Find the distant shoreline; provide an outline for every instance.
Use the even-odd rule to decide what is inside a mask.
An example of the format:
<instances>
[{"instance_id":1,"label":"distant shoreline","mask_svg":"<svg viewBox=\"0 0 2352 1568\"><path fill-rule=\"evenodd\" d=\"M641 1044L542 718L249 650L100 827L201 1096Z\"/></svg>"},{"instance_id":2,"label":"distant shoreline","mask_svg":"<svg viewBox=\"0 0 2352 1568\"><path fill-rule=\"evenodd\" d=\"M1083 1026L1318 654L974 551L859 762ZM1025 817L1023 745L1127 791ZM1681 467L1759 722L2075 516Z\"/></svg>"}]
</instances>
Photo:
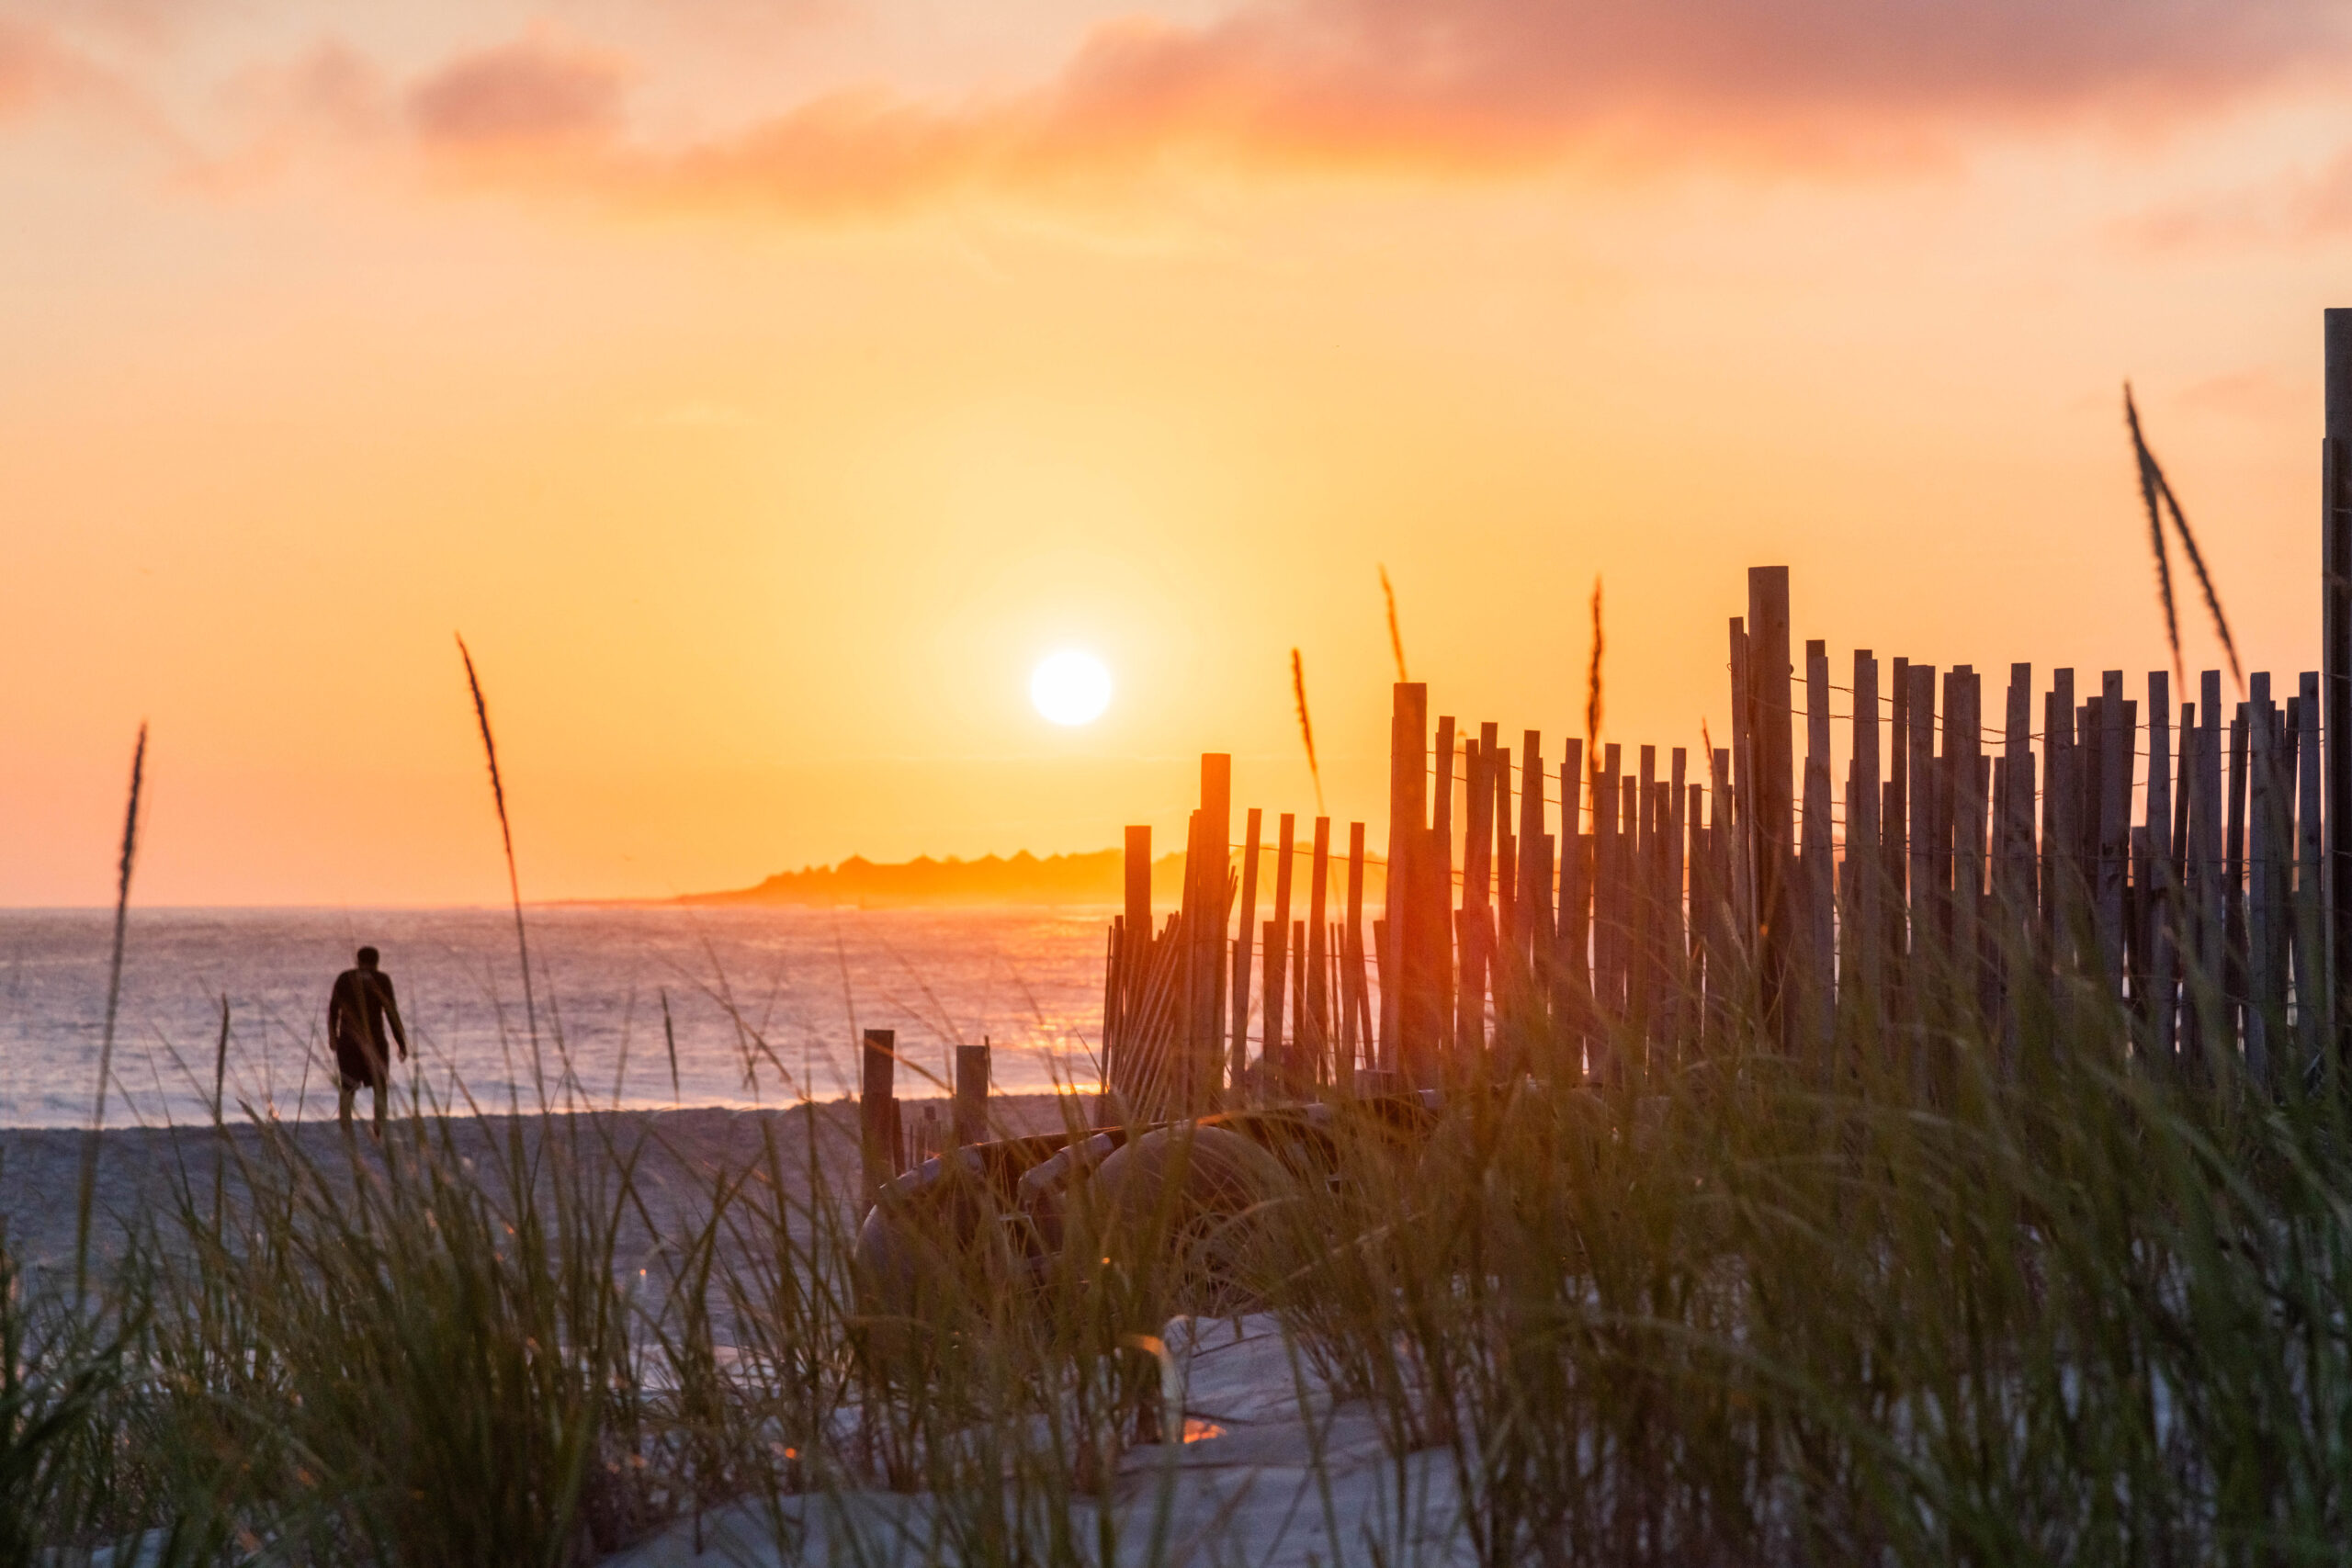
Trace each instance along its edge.
<instances>
[{"instance_id":1,"label":"distant shoreline","mask_svg":"<svg viewBox=\"0 0 2352 1568\"><path fill-rule=\"evenodd\" d=\"M918 858L901 863L876 863L855 855L836 864L775 874L752 887L683 896L673 902L686 907L786 906L878 908L1007 905L1116 907L1124 898L1124 854L1118 848L1039 858L1024 851L1009 857L989 855L975 860ZM1154 891L1182 886L1182 855L1170 853L1154 863Z\"/></svg>"},{"instance_id":2,"label":"distant shoreline","mask_svg":"<svg viewBox=\"0 0 2352 1568\"><path fill-rule=\"evenodd\" d=\"M642 902L691 908L787 907L879 908L994 907L1119 908L1125 899L1124 851L1112 849L1041 858L1023 851L1010 857L990 855L976 860L919 858L902 863L874 863L855 855L837 864L775 874L755 886ZM1171 904L1184 894L1184 856L1174 852L1153 860L1150 887L1155 904ZM1385 863L1377 857L1366 857L1364 897L1376 901L1385 892ZM1270 843L1261 849L1260 884L1271 888L1279 849ZM1334 857L1331 886L1336 897L1344 889L1345 857ZM1293 851L1302 874L1310 847L1303 841Z\"/></svg>"}]
</instances>

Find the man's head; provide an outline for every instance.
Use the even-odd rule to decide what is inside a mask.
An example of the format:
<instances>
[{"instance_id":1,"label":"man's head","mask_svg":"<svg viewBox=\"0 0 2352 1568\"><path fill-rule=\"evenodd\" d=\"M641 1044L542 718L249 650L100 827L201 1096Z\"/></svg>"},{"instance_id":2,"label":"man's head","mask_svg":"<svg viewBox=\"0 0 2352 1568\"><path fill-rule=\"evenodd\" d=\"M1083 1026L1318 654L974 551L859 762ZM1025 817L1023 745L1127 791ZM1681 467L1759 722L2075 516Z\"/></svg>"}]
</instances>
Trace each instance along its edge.
<instances>
[{"instance_id":1,"label":"man's head","mask_svg":"<svg viewBox=\"0 0 2352 1568\"><path fill-rule=\"evenodd\" d=\"M371 945L358 947L356 957L357 965L361 968L372 970L378 967L380 956L377 948Z\"/></svg>"}]
</instances>

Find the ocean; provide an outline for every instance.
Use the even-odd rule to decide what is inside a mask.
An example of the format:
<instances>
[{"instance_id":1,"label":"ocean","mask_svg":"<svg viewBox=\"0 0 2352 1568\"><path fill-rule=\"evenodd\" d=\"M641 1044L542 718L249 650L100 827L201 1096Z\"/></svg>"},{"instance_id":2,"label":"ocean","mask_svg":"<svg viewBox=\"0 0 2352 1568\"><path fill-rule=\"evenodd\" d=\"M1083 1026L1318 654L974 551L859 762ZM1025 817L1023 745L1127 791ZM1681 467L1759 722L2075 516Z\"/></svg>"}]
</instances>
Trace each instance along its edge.
<instances>
[{"instance_id":1,"label":"ocean","mask_svg":"<svg viewBox=\"0 0 2352 1568\"><path fill-rule=\"evenodd\" d=\"M1107 909L857 909L587 907L526 909L534 998L526 1010L511 910L133 909L130 915L106 1124L209 1123L224 996L229 1021L222 1096L229 1116L333 1117L337 1100L322 1029L330 984L362 942L379 947L413 1047L398 1086L451 1109L777 1105L855 1092L859 1030L884 1026L898 1031L898 1093L908 1099L945 1092L955 1043L991 1043L993 1085L1007 1092L1095 1087ZM112 927L111 910L0 910L0 1127L85 1127L95 1110ZM676 1040L674 1082L663 1011Z\"/></svg>"}]
</instances>

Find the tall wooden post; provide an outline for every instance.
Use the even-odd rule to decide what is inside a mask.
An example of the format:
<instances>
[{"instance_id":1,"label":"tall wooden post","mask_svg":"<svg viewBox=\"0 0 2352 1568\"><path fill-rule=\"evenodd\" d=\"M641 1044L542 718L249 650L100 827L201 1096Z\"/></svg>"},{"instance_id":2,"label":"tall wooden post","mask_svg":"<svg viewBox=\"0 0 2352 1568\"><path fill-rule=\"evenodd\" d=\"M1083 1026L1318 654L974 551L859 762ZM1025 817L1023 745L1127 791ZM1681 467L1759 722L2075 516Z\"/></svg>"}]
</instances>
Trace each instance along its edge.
<instances>
[{"instance_id":1,"label":"tall wooden post","mask_svg":"<svg viewBox=\"0 0 2352 1568\"><path fill-rule=\"evenodd\" d=\"M1806 1049L1826 1051L1833 1004L1835 964L1834 898L1829 671L1826 640L1813 638L1805 643L1806 745L1803 786L1802 878L1804 993L1803 1002Z\"/></svg>"},{"instance_id":2,"label":"tall wooden post","mask_svg":"<svg viewBox=\"0 0 2352 1568\"><path fill-rule=\"evenodd\" d=\"M1935 669L1914 661L1905 666L1906 787L1909 821L1906 835L1910 960L1905 972L1915 993L1915 1008L1929 990L1942 961L1936 950L1937 928L1936 831Z\"/></svg>"},{"instance_id":3,"label":"tall wooden post","mask_svg":"<svg viewBox=\"0 0 2352 1568\"><path fill-rule=\"evenodd\" d=\"M2249 776L2247 753L2250 703L2238 703L2229 728L2224 806L2223 890L2225 902L2223 991L2228 1000L2228 1020L2232 1049L2243 1048L2247 998L2246 815Z\"/></svg>"},{"instance_id":4,"label":"tall wooden post","mask_svg":"<svg viewBox=\"0 0 2352 1568\"><path fill-rule=\"evenodd\" d=\"M1624 858L1620 834L1620 744L1612 741L1603 746L1593 774L1593 989L1597 1001L1592 1024L1594 1051L1602 1051L1624 1018L1627 1001L1623 960L1625 945L1623 912L1618 895L1622 885L1620 867ZM1596 1058L1594 1071L1600 1073L1603 1065Z\"/></svg>"},{"instance_id":5,"label":"tall wooden post","mask_svg":"<svg viewBox=\"0 0 2352 1568\"><path fill-rule=\"evenodd\" d=\"M1151 893L1151 829L1148 824L1125 827L1124 863L1125 928L1138 947L1148 944L1152 932Z\"/></svg>"},{"instance_id":6,"label":"tall wooden post","mask_svg":"<svg viewBox=\"0 0 2352 1568\"><path fill-rule=\"evenodd\" d=\"M888 1029L866 1029L863 1033L861 1058L860 1135L862 1172L866 1199L872 1201L898 1173L899 1126L894 1091L895 1055L895 1031Z\"/></svg>"},{"instance_id":7,"label":"tall wooden post","mask_svg":"<svg viewBox=\"0 0 2352 1568\"><path fill-rule=\"evenodd\" d=\"M1409 949L1409 911L1418 879L1410 874L1409 862L1421 829L1426 827L1427 687L1421 683L1397 682L1393 687L1388 840L1383 931L1380 1065L1385 1071L1410 1070L1409 1057L1423 1043L1405 1039L1408 1025L1406 955Z\"/></svg>"},{"instance_id":8,"label":"tall wooden post","mask_svg":"<svg viewBox=\"0 0 2352 1568\"><path fill-rule=\"evenodd\" d=\"M2096 925L2102 969L2101 983L2110 993L2118 992L2123 970L2123 901L2129 850L2129 809L2136 739L2125 715L2122 671L2102 672L2099 715L2099 776L2097 785L2097 821Z\"/></svg>"},{"instance_id":9,"label":"tall wooden post","mask_svg":"<svg viewBox=\"0 0 2352 1568\"><path fill-rule=\"evenodd\" d=\"M1422 966L1429 978L1431 1048L1445 1055L1452 1037L1455 961L1454 916L1454 812L1456 721L1451 715L1438 717L1435 741L1430 759L1429 804L1431 827L1429 841L1436 860L1423 869L1424 889L1415 928L1423 945Z\"/></svg>"},{"instance_id":10,"label":"tall wooden post","mask_svg":"<svg viewBox=\"0 0 2352 1568\"><path fill-rule=\"evenodd\" d=\"M1631 933L1628 991L1629 1036L1646 1044L1652 1036L1657 1005L1658 964L1657 905L1657 761L1656 745L1641 745L1637 750L1637 768L1626 818L1625 892Z\"/></svg>"},{"instance_id":11,"label":"tall wooden post","mask_svg":"<svg viewBox=\"0 0 2352 1568\"><path fill-rule=\"evenodd\" d=\"M1518 923L1510 963L1515 982L1512 1001L1518 1021L1514 1049L1522 1054L1541 1033L1543 976L1538 967L1550 944L1551 895L1544 849L1546 818L1540 730L1525 730L1520 755L1520 807L1516 883ZM1525 1065L1523 1061L1513 1065L1514 1072Z\"/></svg>"},{"instance_id":12,"label":"tall wooden post","mask_svg":"<svg viewBox=\"0 0 2352 1568\"><path fill-rule=\"evenodd\" d=\"M2322 1063L2324 1040L2321 1020L2333 1015L2322 937L2324 902L2320 894L2323 820L2319 675L2307 671L2299 675L2298 731L2292 739L2298 759L2294 949L2297 1024L2297 1070L2307 1071Z\"/></svg>"},{"instance_id":13,"label":"tall wooden post","mask_svg":"<svg viewBox=\"0 0 2352 1568\"><path fill-rule=\"evenodd\" d=\"M2170 871L2174 854L2171 750L2172 718L2168 671L2153 671L2148 675L2148 765L2145 819L2151 881L2142 891L2142 945L2147 963L2149 1053L2162 1071L2175 1069L2177 1039L2176 1004L2179 888Z\"/></svg>"},{"instance_id":14,"label":"tall wooden post","mask_svg":"<svg viewBox=\"0 0 2352 1568\"><path fill-rule=\"evenodd\" d=\"M1365 825L1358 820L1350 824L1343 964L1346 1017L1342 1031L1342 1048L1338 1081L1343 1092L1352 1091L1359 1054L1371 1044L1372 1032L1363 920Z\"/></svg>"},{"instance_id":15,"label":"tall wooden post","mask_svg":"<svg viewBox=\"0 0 2352 1568\"><path fill-rule=\"evenodd\" d=\"M2069 961L2075 942L2079 885L2074 852L2079 832L2079 761L2074 742L2074 670L2061 667L2052 671L2052 686L2045 701L2041 897L2044 934L2052 962L2062 967Z\"/></svg>"},{"instance_id":16,"label":"tall wooden post","mask_svg":"<svg viewBox=\"0 0 2352 1568\"><path fill-rule=\"evenodd\" d=\"M2352 1055L2352 309L2328 309L2324 316L2324 397L2322 490L2323 531L2322 554L2324 714L2321 728L2326 753L2324 825L2333 988L2335 995L2334 1057L2340 1084L2352 1084L2346 1066Z\"/></svg>"},{"instance_id":17,"label":"tall wooden post","mask_svg":"<svg viewBox=\"0 0 2352 1568\"><path fill-rule=\"evenodd\" d=\"M2030 710L2033 681L2030 663L2013 663L2005 707L2004 755L2007 766L2007 807L2000 831L1999 864L2001 884L1996 903L2003 926L2003 946L2013 955L2022 953L2034 906L2033 818L2035 796Z\"/></svg>"},{"instance_id":18,"label":"tall wooden post","mask_svg":"<svg viewBox=\"0 0 2352 1568\"><path fill-rule=\"evenodd\" d=\"M1229 906L1231 829L1231 755L1206 752L1201 756L1199 917L1191 932L1193 946L1193 991L1184 1068L1187 1112L1197 1114L1213 1109L1223 1089L1224 999L1227 976L1225 933Z\"/></svg>"},{"instance_id":19,"label":"tall wooden post","mask_svg":"<svg viewBox=\"0 0 2352 1568\"><path fill-rule=\"evenodd\" d=\"M990 1055L990 1047L985 1041L979 1045L957 1045L955 1049L955 1066L953 1138L958 1147L986 1141Z\"/></svg>"},{"instance_id":20,"label":"tall wooden post","mask_svg":"<svg viewBox=\"0 0 2352 1568\"><path fill-rule=\"evenodd\" d=\"M1787 1049L1792 1021L1787 1004L1793 914L1791 881L1794 817L1792 678L1789 570L1784 566L1749 568L1747 637L1751 751L1755 764L1753 786L1743 790L1744 800L1753 805L1756 906L1760 927L1759 976L1764 1015L1770 1033Z\"/></svg>"},{"instance_id":21,"label":"tall wooden post","mask_svg":"<svg viewBox=\"0 0 2352 1568\"><path fill-rule=\"evenodd\" d=\"M2248 796L2245 818L2245 1062L2249 1076L2266 1090L2275 1088L2277 1076L2274 996L2277 977L2272 969L2277 937L2272 918L2275 906L2275 731L2267 672L2256 672L2250 678L2250 701L2246 704Z\"/></svg>"},{"instance_id":22,"label":"tall wooden post","mask_svg":"<svg viewBox=\"0 0 2352 1568\"><path fill-rule=\"evenodd\" d=\"M1660 900L1662 939L1664 1040L1670 1052L1679 1052L1683 1032L1695 1019L1695 1012L1687 1000L1690 950L1686 904L1687 881L1686 834L1691 820L1686 807L1689 764L1688 749L1678 747L1670 750L1661 838L1662 864Z\"/></svg>"},{"instance_id":23,"label":"tall wooden post","mask_svg":"<svg viewBox=\"0 0 2352 1568\"><path fill-rule=\"evenodd\" d=\"M1582 1075L1583 1043L1589 1017L1589 911L1590 906L1589 839L1583 833L1581 802L1586 773L1585 742L1577 738L1564 741L1564 756L1559 773L1562 794L1559 836L1559 895L1554 962L1553 1013L1555 1023L1555 1058L1547 1066L1564 1082L1576 1082Z\"/></svg>"},{"instance_id":24,"label":"tall wooden post","mask_svg":"<svg viewBox=\"0 0 2352 1568\"><path fill-rule=\"evenodd\" d=\"M1238 1100L1248 1063L1247 1036L1256 919L1257 888L1261 851L1262 808L1252 807L1248 810L1240 884L1239 907L1233 957L1230 1002L1229 1086Z\"/></svg>"},{"instance_id":25,"label":"tall wooden post","mask_svg":"<svg viewBox=\"0 0 2352 1568\"><path fill-rule=\"evenodd\" d=\"M1295 815L1283 812L1278 821L1274 907L1266 935L1260 1079L1261 1096L1272 1100L1288 1092L1290 1053L1285 1038L1286 987L1291 955L1289 948L1295 831Z\"/></svg>"},{"instance_id":26,"label":"tall wooden post","mask_svg":"<svg viewBox=\"0 0 2352 1568\"><path fill-rule=\"evenodd\" d=\"M2234 1046L2228 1032L2230 1013L2226 1001L2229 932L2221 686L2219 671L2205 671L2199 676L2199 725L2190 850L2197 926L2195 998L2198 1008L2198 1071L2211 1069L2215 1057Z\"/></svg>"},{"instance_id":27,"label":"tall wooden post","mask_svg":"<svg viewBox=\"0 0 2352 1568\"><path fill-rule=\"evenodd\" d=\"M1982 908L1987 801L1982 762L1981 681L1970 666L1959 666L1953 671L1946 690L1958 700L1948 700L1945 731L1952 790L1951 815L1953 847L1952 943L1956 1010L1965 1020L1984 1002L1978 920Z\"/></svg>"},{"instance_id":28,"label":"tall wooden post","mask_svg":"<svg viewBox=\"0 0 2352 1568\"><path fill-rule=\"evenodd\" d=\"M1325 1078L1332 1054L1331 1010L1329 990L1328 924L1330 845L1330 818L1319 815L1314 821L1310 866L1310 887L1304 952L1304 1012L1297 1033L1300 1045L1294 1066L1294 1093Z\"/></svg>"},{"instance_id":29,"label":"tall wooden post","mask_svg":"<svg viewBox=\"0 0 2352 1568\"><path fill-rule=\"evenodd\" d=\"M1464 869L1460 924L1457 943L1461 954L1457 982L1454 1034L1457 1051L1468 1055L1483 1051L1485 998L1491 950L1493 817L1491 739L1465 742L1467 783L1464 816ZM1483 727L1490 738L1495 726Z\"/></svg>"},{"instance_id":30,"label":"tall wooden post","mask_svg":"<svg viewBox=\"0 0 2352 1568\"><path fill-rule=\"evenodd\" d=\"M1844 948L1854 959L1854 970L1846 977L1866 1008L1876 1009L1883 1001L1883 967L1881 961L1883 924L1881 730L1878 661L1870 649L1855 650L1852 679L1851 806L1847 824L1845 860L1847 885L1844 909L1849 931ZM1857 1038L1873 1038L1875 1030L1864 1030ZM1841 1007L1849 987L1841 985Z\"/></svg>"}]
</instances>

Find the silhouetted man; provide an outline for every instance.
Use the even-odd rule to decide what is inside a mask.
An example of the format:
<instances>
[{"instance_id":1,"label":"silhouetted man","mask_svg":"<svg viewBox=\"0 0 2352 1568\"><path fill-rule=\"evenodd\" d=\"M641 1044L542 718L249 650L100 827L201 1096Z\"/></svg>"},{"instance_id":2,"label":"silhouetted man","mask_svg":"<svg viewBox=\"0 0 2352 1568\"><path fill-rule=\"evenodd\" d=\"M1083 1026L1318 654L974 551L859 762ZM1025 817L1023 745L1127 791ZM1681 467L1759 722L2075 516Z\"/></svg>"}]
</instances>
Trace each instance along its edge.
<instances>
[{"instance_id":1,"label":"silhouetted man","mask_svg":"<svg viewBox=\"0 0 2352 1568\"><path fill-rule=\"evenodd\" d=\"M372 1089L376 1136L380 1140L390 1078L386 1027L405 1060L408 1050L390 978L379 968L379 953L374 946L361 946L356 953L356 967L342 972L334 982L328 1014L328 1031L339 1074L339 1120L348 1132L356 1092L363 1086Z\"/></svg>"}]
</instances>

